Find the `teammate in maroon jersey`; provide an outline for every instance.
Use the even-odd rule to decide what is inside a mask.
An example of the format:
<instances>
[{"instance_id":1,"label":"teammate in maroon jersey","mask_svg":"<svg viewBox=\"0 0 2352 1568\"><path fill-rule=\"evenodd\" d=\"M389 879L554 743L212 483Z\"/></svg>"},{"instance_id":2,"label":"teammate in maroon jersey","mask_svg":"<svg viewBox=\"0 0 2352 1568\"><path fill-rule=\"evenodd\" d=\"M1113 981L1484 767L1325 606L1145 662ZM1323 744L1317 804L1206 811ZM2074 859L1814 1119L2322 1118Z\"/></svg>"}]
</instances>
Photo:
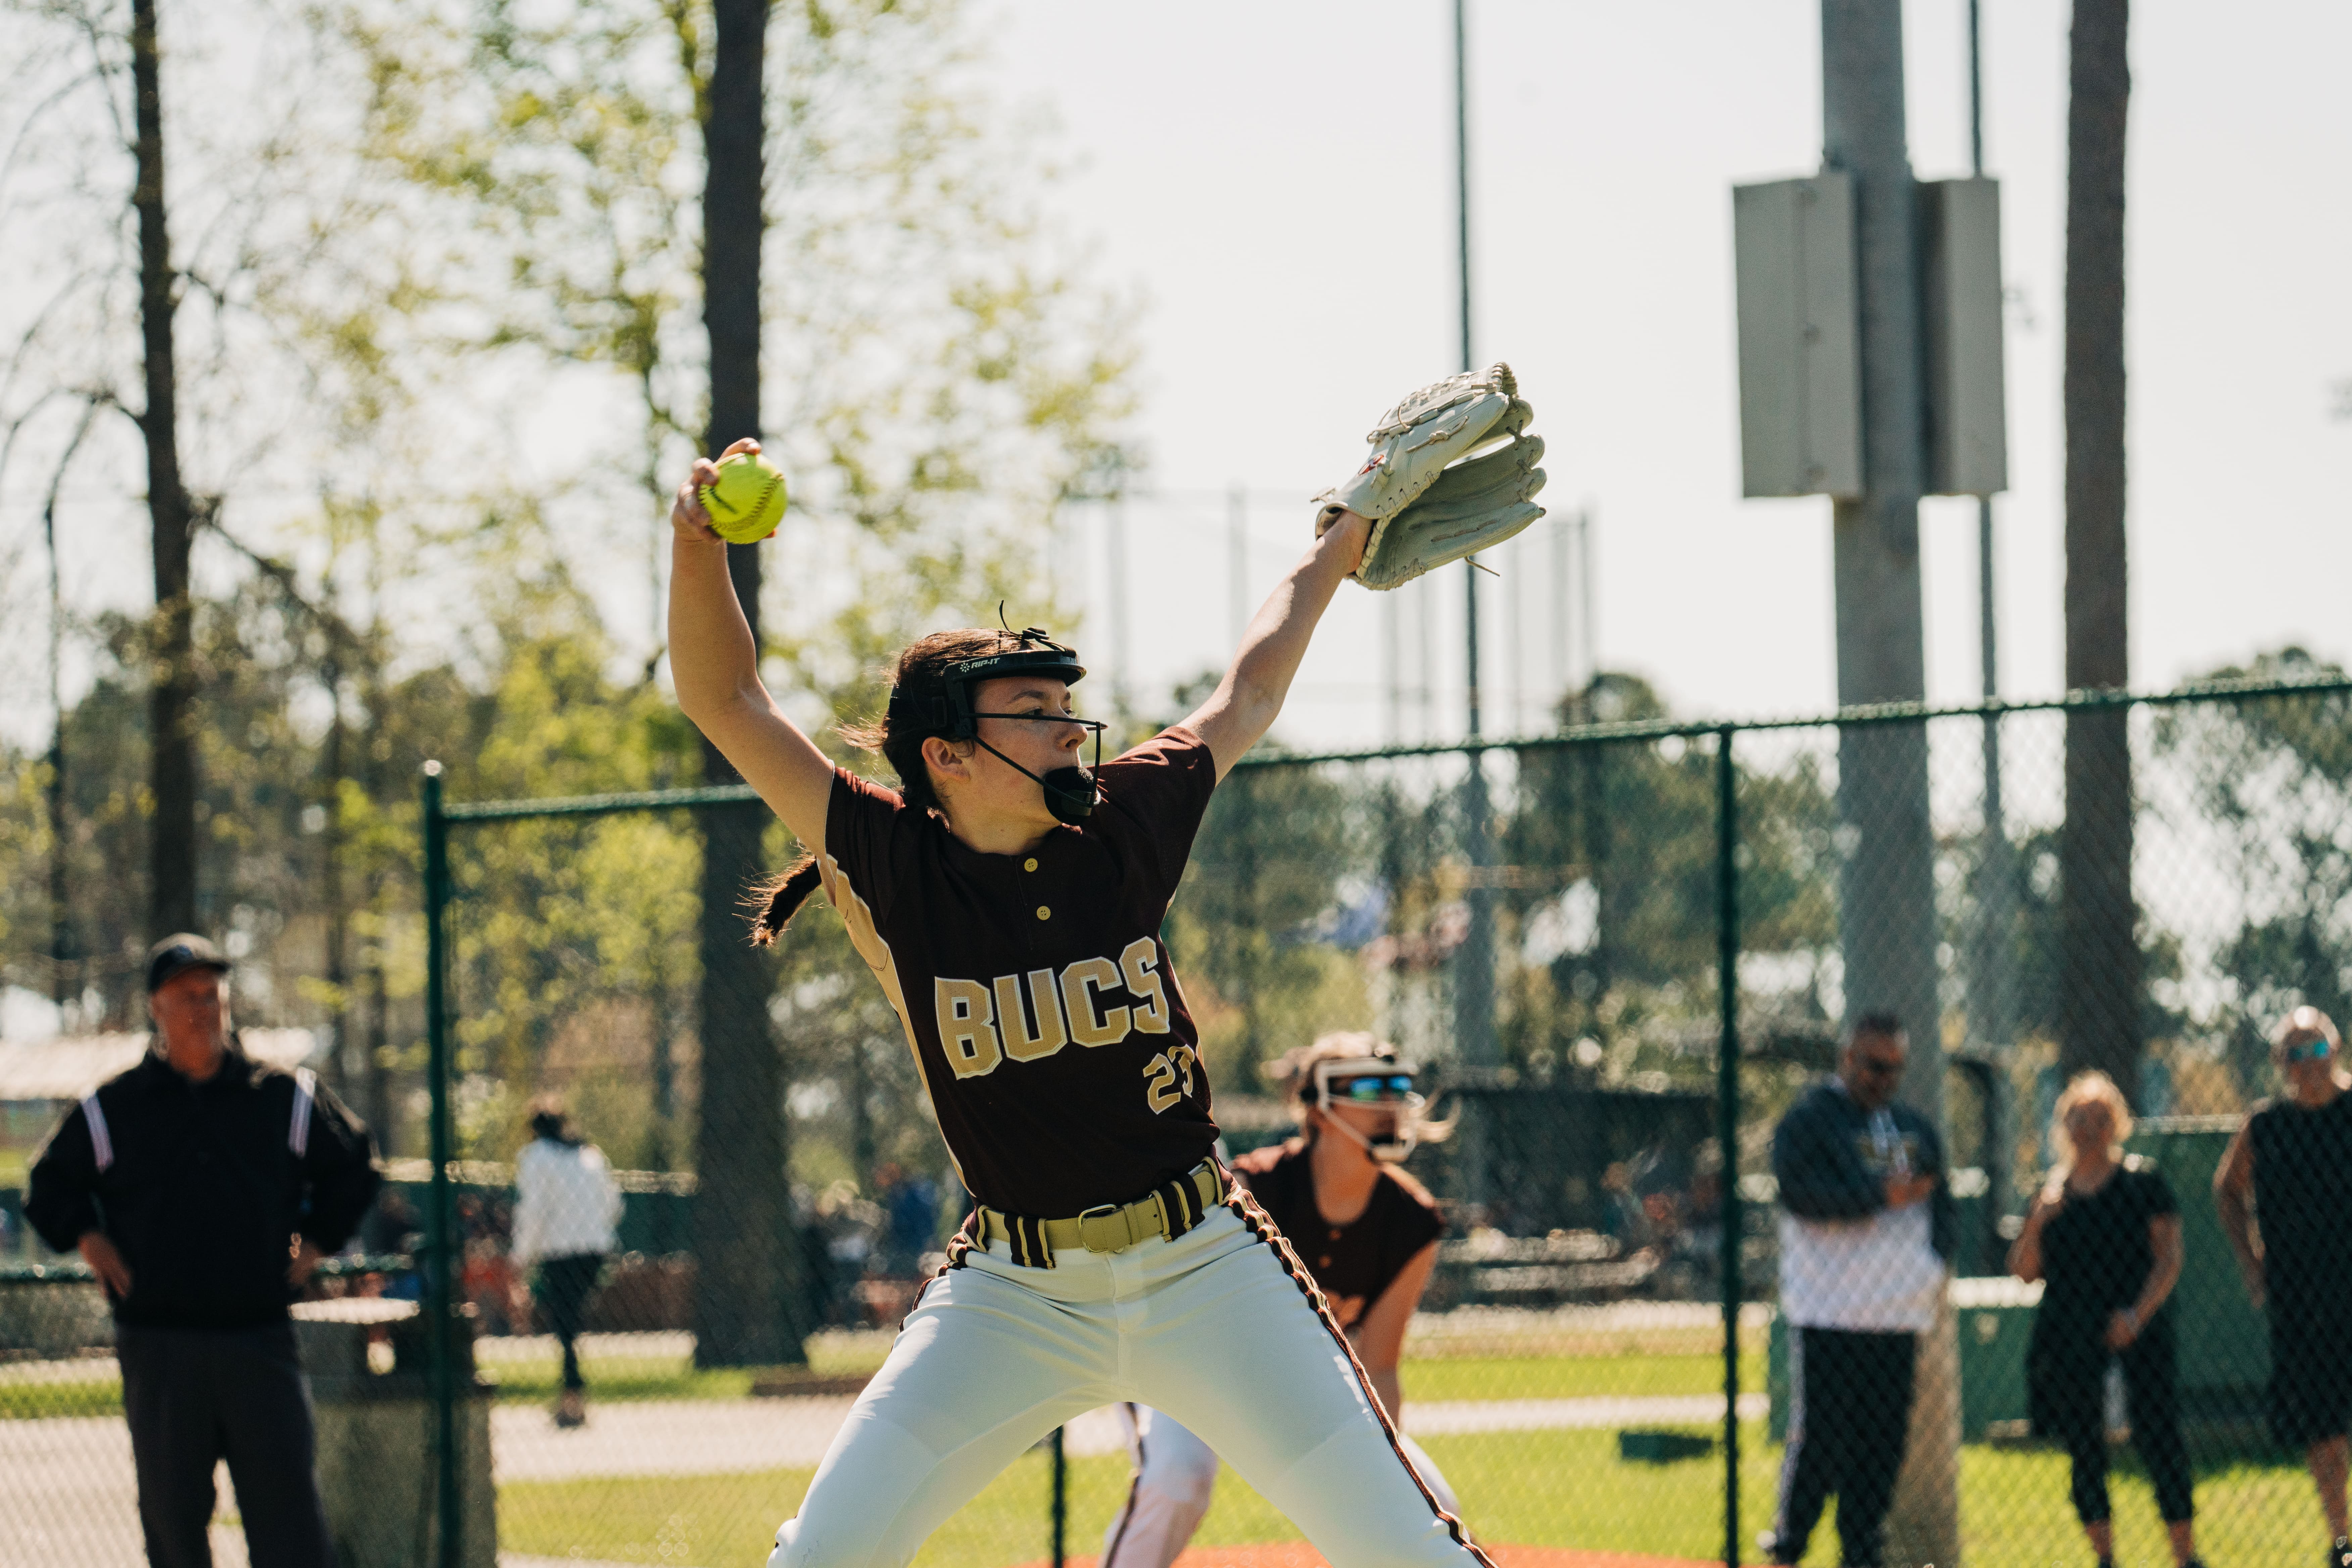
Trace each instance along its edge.
<instances>
[{"instance_id":1,"label":"teammate in maroon jersey","mask_svg":"<svg viewBox=\"0 0 2352 1568\"><path fill-rule=\"evenodd\" d=\"M1445 1222L1433 1196L1400 1165L1417 1142L1441 1139L1451 1126L1423 1124L1413 1070L1369 1033L1339 1033L1287 1054L1273 1070L1298 1103L1302 1135L1234 1160L1232 1173L1274 1220L1321 1289L1392 1422L1402 1425L1399 1369L1405 1332L1433 1271ZM1211 1503L1218 1459L1208 1445L1161 1412L1131 1404L1116 1407L1126 1426L1135 1466L1128 1498L1106 1531L1102 1568L1167 1568L1188 1542ZM1406 1456L1448 1512L1459 1511L1444 1477L1410 1437L1402 1438Z\"/></svg>"},{"instance_id":2,"label":"teammate in maroon jersey","mask_svg":"<svg viewBox=\"0 0 2352 1568\"><path fill-rule=\"evenodd\" d=\"M1235 1190L1212 1153L1217 1133L1194 1026L1158 931L1213 788L1273 721L1328 600L1361 556L1369 524L1342 511L1262 606L1217 690L1185 721L1091 772L1079 762L1093 723L1076 718L1069 689L1086 673L1072 651L1036 632L944 631L901 653L884 719L866 737L898 777L895 793L840 771L778 708L758 678L756 651L697 491L716 471L700 459L675 500L669 641L679 704L814 856L779 886L763 928L772 934L820 882L904 1025L954 1161L979 1205L825 1457L796 1516L780 1528L772 1565L903 1564L940 1523L1036 1440L1087 1408L1132 1400L1167 1412L1207 1440L1339 1567L1490 1563L1423 1483L1323 1300L1256 1203Z\"/></svg>"}]
</instances>

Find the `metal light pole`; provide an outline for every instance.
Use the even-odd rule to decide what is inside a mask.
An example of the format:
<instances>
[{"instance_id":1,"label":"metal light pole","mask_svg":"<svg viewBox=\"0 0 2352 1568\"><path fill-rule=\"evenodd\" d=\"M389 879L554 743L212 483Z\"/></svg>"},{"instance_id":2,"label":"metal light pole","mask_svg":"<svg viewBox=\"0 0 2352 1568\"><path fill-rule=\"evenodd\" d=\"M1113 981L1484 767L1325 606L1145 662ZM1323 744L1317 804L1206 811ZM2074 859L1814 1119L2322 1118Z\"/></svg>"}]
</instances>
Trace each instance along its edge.
<instances>
[{"instance_id":1,"label":"metal light pole","mask_svg":"<svg viewBox=\"0 0 2352 1568\"><path fill-rule=\"evenodd\" d=\"M1455 1057L1474 1079L1491 1074L1497 1064L1494 1023L1495 919L1492 890L1483 873L1494 859L1489 837L1490 805L1482 752L1470 750L1461 795L1462 844L1467 877L1463 897L1467 918L1465 933L1452 965ZM1454 21L1459 306L1459 362L1465 372L1474 368L1466 49L1466 0L1454 0ZM1478 567L1475 555L1464 562L1465 626L1465 733L1474 742L1482 732ZM1465 1194L1474 1210L1489 1200L1491 1152L1485 1120L1474 1104L1462 1127Z\"/></svg>"},{"instance_id":2,"label":"metal light pole","mask_svg":"<svg viewBox=\"0 0 2352 1568\"><path fill-rule=\"evenodd\" d=\"M1466 0L1454 0L1453 20L1456 150L1458 321L1459 363L1465 373L1475 368L1474 353L1469 156L1466 82ZM1464 560L1465 628L1465 734L1475 740L1482 734L1478 568L1475 556Z\"/></svg>"},{"instance_id":3,"label":"metal light pole","mask_svg":"<svg viewBox=\"0 0 2352 1568\"><path fill-rule=\"evenodd\" d=\"M2005 1064L2015 1043L2013 922L2016 904L2015 856L2006 834L2000 719L1989 713L1982 721L1981 747L1983 827L1978 897L1979 931L1968 1006L1977 1047ZM1990 495L1979 497L1979 608L1982 696L1989 703L1999 696L1994 512ZM1989 1109L1994 1131L1984 1163L1992 1182L1988 1205L1997 1213L2007 1212L2011 1149L2011 1118L1999 1078L1992 1088L1998 1102ZM1984 175L1980 0L1968 0L1971 174Z\"/></svg>"},{"instance_id":4,"label":"metal light pole","mask_svg":"<svg viewBox=\"0 0 2352 1568\"><path fill-rule=\"evenodd\" d=\"M1825 164L1850 175L1855 193L1864 484L1860 497L1833 502L1833 559L1838 694L1841 705L1924 700L1924 637L1917 510L1927 479L1915 184L1906 152L1900 0L1825 0L1822 14ZM1906 1023L1912 1048L1904 1097L1940 1124L1942 1107L1932 865L1925 731L1908 725L1857 728L1841 735L1840 812L1851 833L1842 897L1847 1011L1891 1011Z\"/></svg>"},{"instance_id":5,"label":"metal light pole","mask_svg":"<svg viewBox=\"0 0 2352 1568\"><path fill-rule=\"evenodd\" d=\"M1995 537L1992 499L1988 495L1979 497L1979 598L1982 696L1989 701L1999 696L1995 588ZM1989 716L1984 722L1983 746L1985 826L1990 854L2006 846L2002 810L2000 731L1998 721ZM1970 138L1972 174L1980 179L1984 175L1980 10L1980 0L1969 0ZM2009 1038L2006 1032L1987 1035L1987 1044L2003 1044Z\"/></svg>"},{"instance_id":6,"label":"metal light pole","mask_svg":"<svg viewBox=\"0 0 2352 1568\"><path fill-rule=\"evenodd\" d=\"M1838 695L1842 705L1924 699L1924 630L1918 515L1927 471L1916 184L1907 157L1901 0L1822 0L1823 164L1851 177L1854 204L1861 387L1862 494L1833 502L1833 562ZM1840 734L1838 806L1847 847L1841 876L1840 916L1846 1013L1890 1012L1905 1023L1911 1050L1902 1096L1939 1128L1945 1124L1932 826L1929 817L1927 736L1923 724L1850 728ZM1888 1522L1887 1562L1952 1563L1958 1557L1956 1352L1948 1310L1937 1330L1923 1336L1907 1458Z\"/></svg>"},{"instance_id":7,"label":"metal light pole","mask_svg":"<svg viewBox=\"0 0 2352 1568\"><path fill-rule=\"evenodd\" d=\"M1494 920L1490 889L1483 885L1482 870L1491 860L1487 821L1489 804L1481 752L1471 752L1463 795L1464 845L1471 880L1465 892L1469 926L1454 966L1456 1048L1465 1064L1482 1068L1494 1066L1493 1008ZM1466 56L1466 0L1454 0L1460 363L1465 372L1474 366ZM1464 563L1465 595L1465 732L1474 741L1482 733L1478 569L1474 557Z\"/></svg>"}]
</instances>

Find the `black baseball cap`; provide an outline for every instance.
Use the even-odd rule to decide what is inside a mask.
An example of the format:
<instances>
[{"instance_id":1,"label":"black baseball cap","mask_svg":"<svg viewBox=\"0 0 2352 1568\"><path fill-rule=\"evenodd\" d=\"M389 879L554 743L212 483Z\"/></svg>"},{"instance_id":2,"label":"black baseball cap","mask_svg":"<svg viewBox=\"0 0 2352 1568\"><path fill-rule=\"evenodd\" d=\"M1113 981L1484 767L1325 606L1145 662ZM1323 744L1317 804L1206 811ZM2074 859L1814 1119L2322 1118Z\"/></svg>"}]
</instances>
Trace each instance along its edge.
<instances>
[{"instance_id":1,"label":"black baseball cap","mask_svg":"<svg viewBox=\"0 0 2352 1568\"><path fill-rule=\"evenodd\" d=\"M170 935L151 946L146 960L147 991L151 995L171 979L188 969L202 967L226 973L233 965L215 944L201 935L184 932Z\"/></svg>"}]
</instances>

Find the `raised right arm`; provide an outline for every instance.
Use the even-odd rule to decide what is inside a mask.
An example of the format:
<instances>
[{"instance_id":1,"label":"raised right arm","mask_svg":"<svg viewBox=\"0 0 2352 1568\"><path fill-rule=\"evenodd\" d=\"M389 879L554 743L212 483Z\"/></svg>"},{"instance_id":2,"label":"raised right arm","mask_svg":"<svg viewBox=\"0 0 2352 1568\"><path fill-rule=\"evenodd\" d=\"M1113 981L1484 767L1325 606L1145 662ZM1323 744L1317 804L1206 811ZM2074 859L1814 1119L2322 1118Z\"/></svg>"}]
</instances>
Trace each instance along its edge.
<instances>
[{"instance_id":1,"label":"raised right arm","mask_svg":"<svg viewBox=\"0 0 2352 1568\"><path fill-rule=\"evenodd\" d=\"M2044 1187L2035 1196L2018 1237L2006 1255L2006 1266L2011 1275L2029 1284L2044 1277L2044 1265L2042 1244L2043 1228L2059 1208L2059 1201L2053 1198L2052 1189Z\"/></svg>"},{"instance_id":2,"label":"raised right arm","mask_svg":"<svg viewBox=\"0 0 2352 1568\"><path fill-rule=\"evenodd\" d=\"M680 708L809 849L821 854L835 770L824 752L781 711L759 678L757 649L728 572L728 545L712 531L697 491L715 479L714 464L698 458L690 478L678 488L671 516L674 532L668 630L672 671ZM738 441L726 453L758 449L756 441Z\"/></svg>"},{"instance_id":3,"label":"raised right arm","mask_svg":"<svg viewBox=\"0 0 2352 1568\"><path fill-rule=\"evenodd\" d=\"M1873 1180L1858 1158L1841 1147L1832 1122L1808 1097L1784 1118L1773 1141L1772 1163L1780 1204L1791 1213L1807 1219L1843 1219L1865 1217L1889 1205L1885 1186Z\"/></svg>"}]
</instances>

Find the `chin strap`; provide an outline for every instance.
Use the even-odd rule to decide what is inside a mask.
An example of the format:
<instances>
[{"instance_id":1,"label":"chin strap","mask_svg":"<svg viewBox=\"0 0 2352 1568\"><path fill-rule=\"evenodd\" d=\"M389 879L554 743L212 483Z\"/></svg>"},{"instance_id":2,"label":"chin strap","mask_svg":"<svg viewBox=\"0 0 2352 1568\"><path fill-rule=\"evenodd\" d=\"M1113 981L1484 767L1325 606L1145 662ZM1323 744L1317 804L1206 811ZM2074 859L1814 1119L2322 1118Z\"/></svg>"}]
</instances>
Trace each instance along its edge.
<instances>
[{"instance_id":1,"label":"chin strap","mask_svg":"<svg viewBox=\"0 0 2352 1568\"><path fill-rule=\"evenodd\" d=\"M1342 1118L1334 1113L1328 1103L1317 1107L1323 1111L1325 1125L1335 1128L1378 1162L1387 1163L1402 1163L1417 1144L1418 1128L1404 1126L1402 1115L1395 1117L1396 1135L1393 1139L1376 1142L1358 1131Z\"/></svg>"},{"instance_id":2,"label":"chin strap","mask_svg":"<svg viewBox=\"0 0 2352 1568\"><path fill-rule=\"evenodd\" d=\"M974 736L977 744L1040 785L1047 808L1058 822L1073 825L1092 816L1099 795L1093 778L1083 767L1074 766L1052 770L1045 778L1028 770L992 745ZM1079 786L1048 782L1066 774L1076 774Z\"/></svg>"}]
</instances>

